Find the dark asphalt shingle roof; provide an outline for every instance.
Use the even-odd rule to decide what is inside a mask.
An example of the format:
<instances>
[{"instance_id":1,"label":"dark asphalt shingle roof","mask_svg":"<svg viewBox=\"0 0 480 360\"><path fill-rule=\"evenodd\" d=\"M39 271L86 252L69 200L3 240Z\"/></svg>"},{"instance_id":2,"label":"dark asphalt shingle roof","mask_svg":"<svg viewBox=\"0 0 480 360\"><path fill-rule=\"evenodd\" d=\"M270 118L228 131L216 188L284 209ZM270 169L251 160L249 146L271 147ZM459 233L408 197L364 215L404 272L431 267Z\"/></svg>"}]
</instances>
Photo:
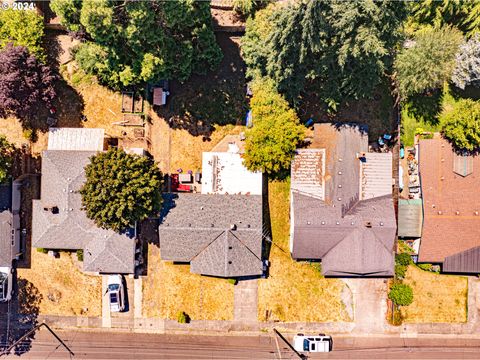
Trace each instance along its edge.
<instances>
[{"instance_id":1,"label":"dark asphalt shingle roof","mask_svg":"<svg viewBox=\"0 0 480 360\"><path fill-rule=\"evenodd\" d=\"M159 230L161 256L164 261L191 262L191 272L222 277L234 277L258 275L262 274L262 196L252 195L215 195L193 194L164 194L164 203Z\"/></svg>"},{"instance_id":2,"label":"dark asphalt shingle roof","mask_svg":"<svg viewBox=\"0 0 480 360\"><path fill-rule=\"evenodd\" d=\"M43 152L42 169L41 200L33 200L32 241L34 247L53 249L84 249L84 271L115 273L134 273L135 240L132 236L98 228L93 221L87 218L81 203L81 196L78 192L85 181L84 167L89 163L89 157L95 154L95 152L85 151L68 151L55 150ZM47 208L58 207L58 213L54 214Z\"/></svg>"},{"instance_id":3,"label":"dark asphalt shingle roof","mask_svg":"<svg viewBox=\"0 0 480 360\"><path fill-rule=\"evenodd\" d=\"M315 126L313 146L325 149L326 156L325 185L325 201L292 190L291 194L293 225L292 257L296 259L315 259L322 260L322 271L324 275L335 276L393 276L394 260L394 245L396 230L396 222L392 198L391 194L364 200L360 200L360 164L357 155L368 150L368 139L364 128L349 124L338 125L321 124Z\"/></svg>"},{"instance_id":4,"label":"dark asphalt shingle roof","mask_svg":"<svg viewBox=\"0 0 480 360\"><path fill-rule=\"evenodd\" d=\"M13 215L11 211L11 188L10 184L1 184L0 187L0 266L4 267L7 266L11 266L12 262L11 249L12 233Z\"/></svg>"}]
</instances>

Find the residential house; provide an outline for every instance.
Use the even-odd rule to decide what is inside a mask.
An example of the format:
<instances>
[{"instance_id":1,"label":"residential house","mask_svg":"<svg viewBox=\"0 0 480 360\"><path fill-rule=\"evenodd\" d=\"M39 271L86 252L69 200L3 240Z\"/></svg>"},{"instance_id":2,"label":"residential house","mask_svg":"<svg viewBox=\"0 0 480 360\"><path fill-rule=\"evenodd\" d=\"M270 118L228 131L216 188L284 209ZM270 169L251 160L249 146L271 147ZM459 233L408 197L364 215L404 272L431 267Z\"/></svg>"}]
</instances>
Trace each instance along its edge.
<instances>
[{"instance_id":1,"label":"residential house","mask_svg":"<svg viewBox=\"0 0 480 360\"><path fill-rule=\"evenodd\" d=\"M297 260L311 260L322 261L322 274L326 276L368 276L373 277L394 276L394 248L396 232L396 221L392 196L392 153L369 153L367 128L361 125L351 124L315 124L313 142L309 148L297 150L291 169L291 184L290 249L292 257Z\"/></svg>"},{"instance_id":2,"label":"residential house","mask_svg":"<svg viewBox=\"0 0 480 360\"><path fill-rule=\"evenodd\" d=\"M476 274L480 273L480 194L478 190L480 183L480 157L455 152L449 142L439 136L432 139L419 140L419 161L420 175L423 198L424 223L418 258L418 262L439 264L443 266L441 271L455 273L469 273Z\"/></svg>"},{"instance_id":3,"label":"residential house","mask_svg":"<svg viewBox=\"0 0 480 360\"><path fill-rule=\"evenodd\" d=\"M262 275L263 271L262 253L263 247L262 174L249 172L242 164L241 153L242 142L238 137L227 137L211 152L203 153L202 193L189 193L165 194L159 229L161 259L168 261L190 263L190 272L206 275L229 278L233 278Z\"/></svg>"},{"instance_id":4,"label":"residential house","mask_svg":"<svg viewBox=\"0 0 480 360\"><path fill-rule=\"evenodd\" d=\"M18 259L21 254L20 217L20 204L21 198L20 187L21 185L19 181L14 181L13 183L1 184L0 187L0 267L11 267L13 260Z\"/></svg>"},{"instance_id":5,"label":"residential house","mask_svg":"<svg viewBox=\"0 0 480 360\"><path fill-rule=\"evenodd\" d=\"M136 233L134 228L122 233L115 232L97 227L92 220L88 219L83 208L79 191L86 180L84 168L89 162L89 158L103 150L104 129L71 129L67 128L57 129L52 128L49 132L49 140L48 149L42 153L42 161L41 198L33 201L32 240L33 247L55 250L83 250L83 271L97 273L113 273L132 274L135 270Z\"/></svg>"}]
</instances>

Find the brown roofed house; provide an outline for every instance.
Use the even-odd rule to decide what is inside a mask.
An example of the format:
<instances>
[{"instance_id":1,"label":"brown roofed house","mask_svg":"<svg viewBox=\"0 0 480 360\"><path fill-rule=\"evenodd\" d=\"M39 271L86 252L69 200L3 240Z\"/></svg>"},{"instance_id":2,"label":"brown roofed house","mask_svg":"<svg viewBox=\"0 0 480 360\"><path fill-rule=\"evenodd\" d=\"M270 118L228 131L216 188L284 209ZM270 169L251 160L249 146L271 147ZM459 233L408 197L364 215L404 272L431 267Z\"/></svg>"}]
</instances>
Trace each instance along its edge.
<instances>
[{"instance_id":1,"label":"brown roofed house","mask_svg":"<svg viewBox=\"0 0 480 360\"><path fill-rule=\"evenodd\" d=\"M298 150L292 163L291 176L291 218L290 249L293 258L299 260L322 260L322 273L326 276L392 276L394 272L394 246L396 231L396 222L392 197L392 153L368 153L368 137L366 127L354 124L316 124L314 128L314 137L311 148Z\"/></svg>"},{"instance_id":2,"label":"brown roofed house","mask_svg":"<svg viewBox=\"0 0 480 360\"><path fill-rule=\"evenodd\" d=\"M480 185L480 157L456 153L449 142L441 138L419 140L419 165L423 199L424 221L418 261L428 263L440 263L444 272L472 273L480 273L480 193L478 189Z\"/></svg>"}]
</instances>

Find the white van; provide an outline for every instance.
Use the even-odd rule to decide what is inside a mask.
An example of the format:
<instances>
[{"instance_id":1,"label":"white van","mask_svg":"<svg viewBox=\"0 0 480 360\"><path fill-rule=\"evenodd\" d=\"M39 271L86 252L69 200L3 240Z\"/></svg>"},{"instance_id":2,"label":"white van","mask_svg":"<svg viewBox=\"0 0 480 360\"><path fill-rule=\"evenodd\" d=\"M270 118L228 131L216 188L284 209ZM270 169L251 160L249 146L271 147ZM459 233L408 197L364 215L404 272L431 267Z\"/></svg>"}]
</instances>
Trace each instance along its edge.
<instances>
[{"instance_id":1,"label":"white van","mask_svg":"<svg viewBox=\"0 0 480 360\"><path fill-rule=\"evenodd\" d=\"M11 300L13 292L12 286L13 286L12 278L13 268L9 267L0 267L0 302L7 302Z\"/></svg>"},{"instance_id":2,"label":"white van","mask_svg":"<svg viewBox=\"0 0 480 360\"><path fill-rule=\"evenodd\" d=\"M298 334L294 336L294 347L296 351L301 352L328 352L332 351L333 342L331 336L326 336L325 334L311 335Z\"/></svg>"}]
</instances>

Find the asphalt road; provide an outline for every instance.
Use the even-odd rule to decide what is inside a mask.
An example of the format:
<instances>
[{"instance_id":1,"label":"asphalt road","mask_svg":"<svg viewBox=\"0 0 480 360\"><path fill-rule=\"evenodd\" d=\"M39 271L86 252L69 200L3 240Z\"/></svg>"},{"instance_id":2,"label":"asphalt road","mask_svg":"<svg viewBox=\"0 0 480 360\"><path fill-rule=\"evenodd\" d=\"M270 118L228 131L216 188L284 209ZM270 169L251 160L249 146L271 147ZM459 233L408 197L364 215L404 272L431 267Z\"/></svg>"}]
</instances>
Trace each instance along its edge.
<instances>
[{"instance_id":1,"label":"asphalt road","mask_svg":"<svg viewBox=\"0 0 480 360\"><path fill-rule=\"evenodd\" d=\"M142 359L255 359L297 359L296 355L279 340L280 356L278 352L275 339L271 336L249 337L220 336L216 337L208 336L159 335L124 333L64 332L56 332L73 351L76 359ZM334 351L328 354L314 354L309 356L310 359L480 359L480 340L436 339L366 338L334 337ZM36 334L32 343L23 344L28 351L22 354L21 359L70 359L69 354L47 330L43 329ZM12 354L4 358L19 358Z\"/></svg>"}]
</instances>

